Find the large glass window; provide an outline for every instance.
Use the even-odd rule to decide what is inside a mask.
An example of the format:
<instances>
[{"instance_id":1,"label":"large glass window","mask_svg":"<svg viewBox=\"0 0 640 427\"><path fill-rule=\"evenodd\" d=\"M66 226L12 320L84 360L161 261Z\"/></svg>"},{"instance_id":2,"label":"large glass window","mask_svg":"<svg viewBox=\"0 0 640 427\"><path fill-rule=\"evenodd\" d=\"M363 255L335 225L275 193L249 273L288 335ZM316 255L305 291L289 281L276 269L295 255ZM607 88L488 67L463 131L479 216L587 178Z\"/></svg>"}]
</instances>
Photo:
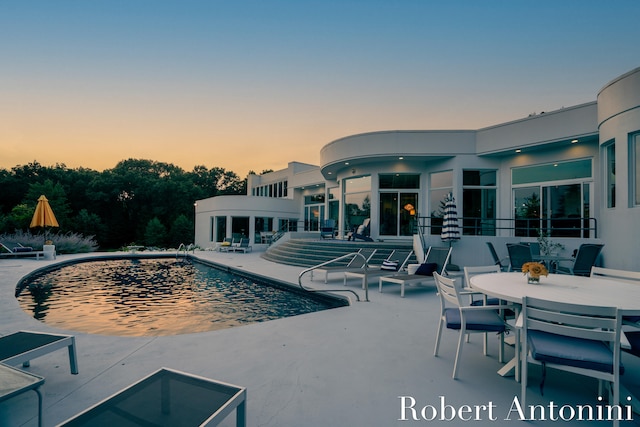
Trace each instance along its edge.
<instances>
[{"instance_id":1,"label":"large glass window","mask_svg":"<svg viewBox=\"0 0 640 427\"><path fill-rule=\"evenodd\" d=\"M442 230L445 202L447 195L453 191L453 171L444 171L430 174L430 184L429 199L431 223L431 235L440 235Z\"/></svg>"},{"instance_id":2,"label":"large glass window","mask_svg":"<svg viewBox=\"0 0 640 427\"><path fill-rule=\"evenodd\" d=\"M255 217L254 222L254 229L255 227L254 236L254 243L264 243L264 239L265 233L271 233L273 229L273 217Z\"/></svg>"},{"instance_id":3,"label":"large glass window","mask_svg":"<svg viewBox=\"0 0 640 427\"><path fill-rule=\"evenodd\" d=\"M629 155L630 165L630 173L629 175L631 180L630 185L632 195L631 199L634 206L640 206L640 132L631 136L630 141L630 151Z\"/></svg>"},{"instance_id":4,"label":"large glass window","mask_svg":"<svg viewBox=\"0 0 640 427\"><path fill-rule=\"evenodd\" d=\"M242 238L249 238L249 225L250 217L232 217L232 237L234 241L238 241Z\"/></svg>"},{"instance_id":5,"label":"large glass window","mask_svg":"<svg viewBox=\"0 0 640 427\"><path fill-rule=\"evenodd\" d=\"M616 173L615 144L616 143L612 142L607 144L604 148L605 152L605 159L606 165L605 169L606 179L606 199L608 208L614 208L616 205Z\"/></svg>"},{"instance_id":6,"label":"large glass window","mask_svg":"<svg viewBox=\"0 0 640 427\"><path fill-rule=\"evenodd\" d=\"M216 237L215 241L218 242L223 242L226 236L226 225L227 217L225 216L216 216L215 219L216 226L215 227L216 233Z\"/></svg>"},{"instance_id":7,"label":"large glass window","mask_svg":"<svg viewBox=\"0 0 640 427\"><path fill-rule=\"evenodd\" d=\"M463 235L496 235L496 170L464 170L463 173Z\"/></svg>"},{"instance_id":8,"label":"large glass window","mask_svg":"<svg viewBox=\"0 0 640 427\"><path fill-rule=\"evenodd\" d=\"M379 235L396 236L413 236L415 224L416 212L418 204L418 192L407 191L411 189L419 189L420 175L416 174L384 174L379 176L379 186L380 190L379 199L380 203L379 216L380 220L379 231ZM393 189L404 189L404 191L390 191Z\"/></svg>"},{"instance_id":9,"label":"large glass window","mask_svg":"<svg viewBox=\"0 0 640 427\"><path fill-rule=\"evenodd\" d=\"M328 188L328 214L327 218L335 220L336 224L340 223L339 222L339 198L340 190L338 187Z\"/></svg>"},{"instance_id":10,"label":"large glass window","mask_svg":"<svg viewBox=\"0 0 640 427\"><path fill-rule=\"evenodd\" d=\"M590 237L590 200L591 158L568 162L513 169L514 186L513 191L515 231L515 236L524 236L537 237L539 229L556 237ZM514 185L517 183L525 183L528 185ZM521 169L526 169L524 173Z\"/></svg>"},{"instance_id":11,"label":"large glass window","mask_svg":"<svg viewBox=\"0 0 640 427\"><path fill-rule=\"evenodd\" d=\"M320 223L324 220L325 206L324 207L325 197L324 193L305 196L305 231L319 231L320 227Z\"/></svg>"},{"instance_id":12,"label":"large glass window","mask_svg":"<svg viewBox=\"0 0 640 427\"><path fill-rule=\"evenodd\" d=\"M359 225L361 225L365 219L370 218L371 206L371 176L362 176L360 177L348 178L343 181L344 195L344 222L346 231L355 231Z\"/></svg>"}]
</instances>

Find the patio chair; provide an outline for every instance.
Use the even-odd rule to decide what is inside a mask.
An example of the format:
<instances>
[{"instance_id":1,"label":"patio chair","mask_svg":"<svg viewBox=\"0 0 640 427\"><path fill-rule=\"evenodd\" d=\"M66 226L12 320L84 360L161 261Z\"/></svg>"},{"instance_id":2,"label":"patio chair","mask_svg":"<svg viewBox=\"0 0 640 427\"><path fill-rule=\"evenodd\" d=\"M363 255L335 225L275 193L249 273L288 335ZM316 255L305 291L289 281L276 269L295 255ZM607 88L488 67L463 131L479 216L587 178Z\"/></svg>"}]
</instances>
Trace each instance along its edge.
<instances>
[{"instance_id":1,"label":"patio chair","mask_svg":"<svg viewBox=\"0 0 640 427\"><path fill-rule=\"evenodd\" d=\"M329 273L343 273L349 271L361 271L364 269L365 263L368 263L377 251L376 249L366 248L361 248L356 252L363 256L353 256L347 265L328 265L317 269L311 270L311 280L313 280L314 273L324 273L324 282L327 283Z\"/></svg>"},{"instance_id":2,"label":"patio chair","mask_svg":"<svg viewBox=\"0 0 640 427\"><path fill-rule=\"evenodd\" d=\"M389 256L385 259L381 265L369 266L363 271L344 272L344 285L346 286L348 278L361 278L363 290L368 284L369 278L378 277L382 275L393 275L400 271L404 270L409 260L413 254L413 250L393 250Z\"/></svg>"},{"instance_id":3,"label":"patio chair","mask_svg":"<svg viewBox=\"0 0 640 427\"><path fill-rule=\"evenodd\" d=\"M447 275L447 266L450 259L452 247L429 247L425 260L418 268L415 274L401 274L379 277L379 292L382 293L384 283L396 284L400 284L400 296L404 298L405 292L405 287L412 285L421 285L430 282L436 284L432 274L437 271L442 275Z\"/></svg>"},{"instance_id":4,"label":"patio chair","mask_svg":"<svg viewBox=\"0 0 640 427\"><path fill-rule=\"evenodd\" d=\"M241 238L239 244L235 247L232 243L231 250L234 252L241 252L245 253L250 252L252 251L252 247L250 244L250 239L248 238Z\"/></svg>"},{"instance_id":5,"label":"patio chair","mask_svg":"<svg viewBox=\"0 0 640 427\"><path fill-rule=\"evenodd\" d=\"M573 265L569 267L558 266L556 272L562 274L568 274L588 277L591 273L591 269L595 264L604 244L581 244L577 252Z\"/></svg>"},{"instance_id":6,"label":"patio chair","mask_svg":"<svg viewBox=\"0 0 640 427\"><path fill-rule=\"evenodd\" d=\"M323 225L320 229L320 237L323 239L327 238L331 238L331 239L335 238L335 220L333 219L329 219L325 220Z\"/></svg>"},{"instance_id":7,"label":"patio chair","mask_svg":"<svg viewBox=\"0 0 640 427\"><path fill-rule=\"evenodd\" d=\"M36 260L40 260L40 256L44 256L44 251L36 251L31 247L26 247L18 243L13 249L10 248L6 245L0 242L0 256L5 257L11 256L14 257L31 257L35 255Z\"/></svg>"},{"instance_id":8,"label":"patio chair","mask_svg":"<svg viewBox=\"0 0 640 427\"><path fill-rule=\"evenodd\" d=\"M509 255L510 262L509 271L521 271L522 265L528 262L532 262L533 259L530 246L525 244L515 244L507 243L507 248Z\"/></svg>"},{"instance_id":9,"label":"patio chair","mask_svg":"<svg viewBox=\"0 0 640 427\"><path fill-rule=\"evenodd\" d=\"M640 272L621 270L598 267L593 266L591 269L590 277L595 278L613 279L617 281L623 281L633 283L640 285ZM623 316L623 323L640 327L640 316L632 315L627 316Z\"/></svg>"},{"instance_id":10,"label":"patio chair","mask_svg":"<svg viewBox=\"0 0 640 427\"><path fill-rule=\"evenodd\" d=\"M501 271L507 271L509 267L508 261L508 257L502 258L499 257L495 248L492 242L486 242L491 254L495 264L499 266ZM504 265L503 262L508 262Z\"/></svg>"},{"instance_id":11,"label":"patio chair","mask_svg":"<svg viewBox=\"0 0 640 427\"><path fill-rule=\"evenodd\" d=\"M232 252L240 245L241 239L228 238L224 238L223 245L220 246L220 252ZM227 245L226 242L230 242Z\"/></svg>"},{"instance_id":12,"label":"patio chair","mask_svg":"<svg viewBox=\"0 0 640 427\"><path fill-rule=\"evenodd\" d=\"M77 356L74 336L36 332L26 331L21 331L0 337L0 362L9 365L15 365L22 364L23 367L29 367L31 360L42 356L58 349L67 348L69 356L70 370L72 374L78 374Z\"/></svg>"},{"instance_id":13,"label":"patio chair","mask_svg":"<svg viewBox=\"0 0 640 427\"><path fill-rule=\"evenodd\" d=\"M540 389L542 395L547 369L551 368L599 379L598 395L602 396L603 380L611 383L608 405L617 406L619 402L619 376L625 371L620 361L621 312L615 307L610 307L564 303L524 297L522 307L522 320L523 320L521 397L520 404L526 408L526 395L528 383L528 364L532 363L542 365L542 377Z\"/></svg>"},{"instance_id":14,"label":"patio chair","mask_svg":"<svg viewBox=\"0 0 640 427\"><path fill-rule=\"evenodd\" d=\"M218 251L221 252L227 252L232 249L232 247L233 243L234 243L232 238L224 238L223 243L222 241L219 247L218 246Z\"/></svg>"},{"instance_id":15,"label":"patio chair","mask_svg":"<svg viewBox=\"0 0 640 427\"><path fill-rule=\"evenodd\" d=\"M491 332L501 334L499 354L499 362L503 361L504 346L503 335L507 329L507 325L497 312L498 309L508 309L507 305L487 306L471 306L465 303L466 297L472 293L463 289L461 284L455 279L445 277L435 272L434 276L441 302L441 306L434 352L434 356L438 356L439 348L443 327L459 331L458 343L452 377L456 380L458 373L458 368L466 335L470 333L487 333ZM483 353L487 356L487 348L485 347Z\"/></svg>"},{"instance_id":16,"label":"patio chair","mask_svg":"<svg viewBox=\"0 0 640 427\"><path fill-rule=\"evenodd\" d=\"M373 240L370 236L370 218L366 218L361 225L360 225L354 230L353 230L347 234L348 240L352 240L354 241L358 239L366 241L373 242Z\"/></svg>"}]
</instances>

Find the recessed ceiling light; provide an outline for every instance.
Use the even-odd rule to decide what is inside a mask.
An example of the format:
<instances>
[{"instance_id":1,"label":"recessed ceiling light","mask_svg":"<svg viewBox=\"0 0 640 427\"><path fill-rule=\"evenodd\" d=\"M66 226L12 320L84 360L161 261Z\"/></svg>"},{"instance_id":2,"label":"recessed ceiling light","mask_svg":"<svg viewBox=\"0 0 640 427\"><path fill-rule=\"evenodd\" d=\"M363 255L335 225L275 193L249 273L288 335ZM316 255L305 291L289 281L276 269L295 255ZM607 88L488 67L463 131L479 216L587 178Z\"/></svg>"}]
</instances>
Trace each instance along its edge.
<instances>
[{"instance_id":1,"label":"recessed ceiling light","mask_svg":"<svg viewBox=\"0 0 640 427\"><path fill-rule=\"evenodd\" d=\"M572 143L576 143L580 141L578 139L574 139L570 142Z\"/></svg>"},{"instance_id":2,"label":"recessed ceiling light","mask_svg":"<svg viewBox=\"0 0 640 427\"><path fill-rule=\"evenodd\" d=\"M516 149L515 152L517 153L519 153L523 150L519 149Z\"/></svg>"},{"instance_id":3,"label":"recessed ceiling light","mask_svg":"<svg viewBox=\"0 0 640 427\"><path fill-rule=\"evenodd\" d=\"M345 165L349 165L349 162L345 162Z\"/></svg>"},{"instance_id":4,"label":"recessed ceiling light","mask_svg":"<svg viewBox=\"0 0 640 427\"><path fill-rule=\"evenodd\" d=\"M332 173L333 172L328 172L328 175L331 175Z\"/></svg>"},{"instance_id":5,"label":"recessed ceiling light","mask_svg":"<svg viewBox=\"0 0 640 427\"><path fill-rule=\"evenodd\" d=\"M405 158L401 156L400 155L399 160L403 160Z\"/></svg>"}]
</instances>

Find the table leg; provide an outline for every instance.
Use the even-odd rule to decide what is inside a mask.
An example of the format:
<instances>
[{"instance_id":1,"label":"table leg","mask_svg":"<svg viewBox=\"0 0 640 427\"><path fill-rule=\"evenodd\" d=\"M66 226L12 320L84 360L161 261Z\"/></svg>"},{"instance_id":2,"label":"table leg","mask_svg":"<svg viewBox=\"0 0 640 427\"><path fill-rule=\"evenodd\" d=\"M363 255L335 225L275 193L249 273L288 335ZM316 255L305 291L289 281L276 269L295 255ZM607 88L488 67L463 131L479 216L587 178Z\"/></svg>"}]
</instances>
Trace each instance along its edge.
<instances>
[{"instance_id":1,"label":"table leg","mask_svg":"<svg viewBox=\"0 0 640 427\"><path fill-rule=\"evenodd\" d=\"M246 401L243 401L237 406L236 411L236 426L239 427L246 427Z\"/></svg>"}]
</instances>

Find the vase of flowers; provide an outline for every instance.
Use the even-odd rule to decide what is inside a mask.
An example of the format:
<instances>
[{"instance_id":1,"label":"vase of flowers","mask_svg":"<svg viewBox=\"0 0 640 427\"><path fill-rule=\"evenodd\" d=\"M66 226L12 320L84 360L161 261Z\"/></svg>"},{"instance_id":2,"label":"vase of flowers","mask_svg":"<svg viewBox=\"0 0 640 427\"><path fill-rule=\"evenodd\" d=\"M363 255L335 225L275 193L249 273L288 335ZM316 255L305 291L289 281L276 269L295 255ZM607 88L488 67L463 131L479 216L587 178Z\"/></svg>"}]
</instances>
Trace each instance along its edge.
<instances>
[{"instance_id":1,"label":"vase of flowers","mask_svg":"<svg viewBox=\"0 0 640 427\"><path fill-rule=\"evenodd\" d=\"M527 277L527 282L530 284L538 284L540 281L540 276L548 276L548 271L544 265L540 263L536 262L528 262L522 265L522 271Z\"/></svg>"}]
</instances>

